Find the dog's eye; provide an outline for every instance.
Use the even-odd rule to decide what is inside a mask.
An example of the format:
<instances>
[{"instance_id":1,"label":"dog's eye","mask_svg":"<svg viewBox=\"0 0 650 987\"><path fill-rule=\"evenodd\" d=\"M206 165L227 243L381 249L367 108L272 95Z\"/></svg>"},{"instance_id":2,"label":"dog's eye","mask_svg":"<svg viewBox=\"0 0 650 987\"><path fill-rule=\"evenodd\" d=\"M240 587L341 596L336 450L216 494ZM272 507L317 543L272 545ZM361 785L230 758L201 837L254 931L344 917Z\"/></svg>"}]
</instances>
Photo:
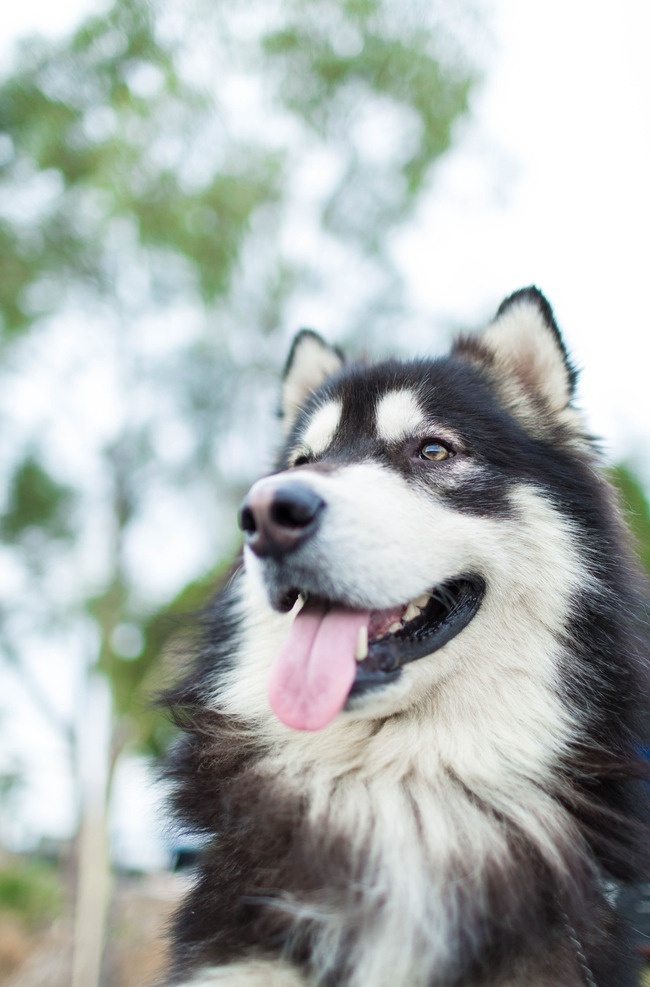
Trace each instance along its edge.
<instances>
[{"instance_id":1,"label":"dog's eye","mask_svg":"<svg viewBox=\"0 0 650 987\"><path fill-rule=\"evenodd\" d=\"M291 464L291 468L306 465L313 461L313 456L306 454L300 454Z\"/></svg>"},{"instance_id":2,"label":"dog's eye","mask_svg":"<svg viewBox=\"0 0 650 987\"><path fill-rule=\"evenodd\" d=\"M420 447L419 454L419 458L434 462L439 462L447 459L454 455L448 447L437 441L427 441Z\"/></svg>"}]
</instances>

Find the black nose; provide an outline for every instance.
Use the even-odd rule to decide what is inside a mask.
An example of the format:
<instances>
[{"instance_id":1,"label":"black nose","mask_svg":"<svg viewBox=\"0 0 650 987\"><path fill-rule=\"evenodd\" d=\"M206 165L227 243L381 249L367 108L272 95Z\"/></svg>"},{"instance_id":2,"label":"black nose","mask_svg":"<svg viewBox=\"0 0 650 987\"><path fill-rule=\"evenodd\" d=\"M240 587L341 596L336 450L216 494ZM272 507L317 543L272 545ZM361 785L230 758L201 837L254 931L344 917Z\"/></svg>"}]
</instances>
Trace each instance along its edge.
<instances>
[{"instance_id":1,"label":"black nose","mask_svg":"<svg viewBox=\"0 0 650 987\"><path fill-rule=\"evenodd\" d=\"M321 512L325 504L322 498L304 483L290 482L277 486L263 481L254 485L242 504L239 516L240 527L244 530L247 545L260 557L270 556L278 558L296 548L312 535L318 526Z\"/></svg>"}]
</instances>

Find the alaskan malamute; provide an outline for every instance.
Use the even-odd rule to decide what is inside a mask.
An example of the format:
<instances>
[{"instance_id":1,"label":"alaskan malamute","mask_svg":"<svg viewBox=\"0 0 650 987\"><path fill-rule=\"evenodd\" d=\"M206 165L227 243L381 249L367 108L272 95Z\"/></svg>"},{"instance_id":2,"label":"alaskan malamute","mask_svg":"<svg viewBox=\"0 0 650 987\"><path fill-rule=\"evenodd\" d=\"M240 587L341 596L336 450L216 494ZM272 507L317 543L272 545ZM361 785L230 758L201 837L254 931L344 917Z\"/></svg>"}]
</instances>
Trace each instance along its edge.
<instances>
[{"instance_id":1,"label":"alaskan malamute","mask_svg":"<svg viewBox=\"0 0 650 987\"><path fill-rule=\"evenodd\" d=\"M615 905L617 889L641 873L644 843L637 808L636 732L647 658L636 619L638 588L615 498L573 397L577 378L546 298L533 287L509 296L483 334L457 338L448 358L350 364L311 330L298 334L288 359L281 398L285 443L275 472L254 484L243 503L244 564L208 611L196 669L171 697L186 733L172 760L177 812L205 841L196 880L175 920L172 983L237 987L620 987L636 983L633 951ZM251 456L258 454L254 428L247 440Z\"/></svg>"}]
</instances>

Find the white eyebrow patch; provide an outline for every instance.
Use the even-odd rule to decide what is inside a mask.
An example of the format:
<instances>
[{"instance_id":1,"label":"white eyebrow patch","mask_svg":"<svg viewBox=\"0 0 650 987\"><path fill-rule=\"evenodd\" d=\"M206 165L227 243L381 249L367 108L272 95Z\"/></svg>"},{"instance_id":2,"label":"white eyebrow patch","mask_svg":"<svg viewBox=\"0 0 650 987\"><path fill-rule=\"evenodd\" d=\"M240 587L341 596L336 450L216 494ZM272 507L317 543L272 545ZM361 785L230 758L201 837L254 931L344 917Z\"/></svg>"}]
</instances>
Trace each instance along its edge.
<instances>
[{"instance_id":1,"label":"white eyebrow patch","mask_svg":"<svg viewBox=\"0 0 650 987\"><path fill-rule=\"evenodd\" d=\"M376 413L376 425L379 438L387 442L394 442L419 432L425 427L426 420L415 393L407 389L390 391L378 401Z\"/></svg>"},{"instance_id":2,"label":"white eyebrow patch","mask_svg":"<svg viewBox=\"0 0 650 987\"><path fill-rule=\"evenodd\" d=\"M302 437L303 442L313 454L318 455L325 451L333 440L341 418L342 404L340 400L327 402L316 410L309 423Z\"/></svg>"}]
</instances>

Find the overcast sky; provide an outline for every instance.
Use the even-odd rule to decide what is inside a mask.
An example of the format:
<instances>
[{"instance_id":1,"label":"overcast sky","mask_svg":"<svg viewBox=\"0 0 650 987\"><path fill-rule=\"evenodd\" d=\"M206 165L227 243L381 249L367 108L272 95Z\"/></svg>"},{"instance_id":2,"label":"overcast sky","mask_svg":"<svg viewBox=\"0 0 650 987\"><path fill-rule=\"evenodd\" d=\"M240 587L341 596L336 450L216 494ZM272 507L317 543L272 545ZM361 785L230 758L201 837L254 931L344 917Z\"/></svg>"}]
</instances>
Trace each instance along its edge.
<instances>
[{"instance_id":1,"label":"overcast sky","mask_svg":"<svg viewBox=\"0 0 650 987\"><path fill-rule=\"evenodd\" d=\"M442 323L477 325L492 314L503 297L522 285L536 283L550 299L578 366L583 368L581 396L594 431L602 435L614 459L632 455L650 483L650 331L647 299L650 263L650 59L646 56L650 29L650 4L645 0L620 0L615 4L594 0L492 0L494 43L486 82L474 100L471 118L460 127L456 147L438 166L434 196L423 205L416 224L396 241L396 253L407 272L416 301ZM11 41L24 31L63 34L88 10L100 7L89 0L21 0L20 4L5 2L0 9L0 67L7 67ZM57 813L63 781L55 763L41 760L40 789L35 795L41 817L49 805L53 831L64 825L65 816ZM136 774L129 782L131 810L144 785Z\"/></svg>"}]
</instances>

